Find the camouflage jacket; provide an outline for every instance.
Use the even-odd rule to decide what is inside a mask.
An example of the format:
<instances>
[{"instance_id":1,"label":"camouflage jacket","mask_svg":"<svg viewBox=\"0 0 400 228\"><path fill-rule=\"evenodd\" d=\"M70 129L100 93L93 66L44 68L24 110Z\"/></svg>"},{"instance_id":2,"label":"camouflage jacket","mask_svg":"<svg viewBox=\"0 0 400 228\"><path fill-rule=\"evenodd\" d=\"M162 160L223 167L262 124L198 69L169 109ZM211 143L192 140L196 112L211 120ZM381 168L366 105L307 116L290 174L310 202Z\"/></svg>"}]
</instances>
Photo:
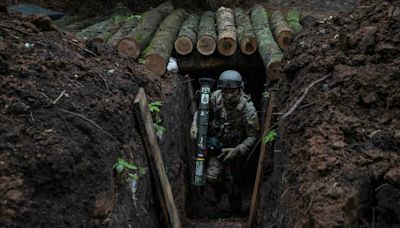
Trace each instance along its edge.
<instances>
[{"instance_id":1,"label":"camouflage jacket","mask_svg":"<svg viewBox=\"0 0 400 228\"><path fill-rule=\"evenodd\" d=\"M222 96L222 90L218 90L211 93L210 104L210 115L208 131L208 137L214 136L218 137L225 147L237 147L240 151L242 155L249 151L254 145L259 135L260 125L256 110L249 96L243 93L241 95L238 105L234 108L225 107ZM197 118L197 111L193 120L193 124L196 124Z\"/></svg>"}]
</instances>

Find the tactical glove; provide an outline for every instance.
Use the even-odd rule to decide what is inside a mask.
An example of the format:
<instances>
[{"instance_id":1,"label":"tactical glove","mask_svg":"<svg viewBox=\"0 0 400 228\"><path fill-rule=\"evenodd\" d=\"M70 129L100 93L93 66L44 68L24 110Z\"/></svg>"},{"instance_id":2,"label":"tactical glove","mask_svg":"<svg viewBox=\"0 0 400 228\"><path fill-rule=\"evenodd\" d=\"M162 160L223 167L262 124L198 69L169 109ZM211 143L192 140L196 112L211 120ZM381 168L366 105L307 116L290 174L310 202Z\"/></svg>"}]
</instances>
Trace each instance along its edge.
<instances>
[{"instance_id":1,"label":"tactical glove","mask_svg":"<svg viewBox=\"0 0 400 228\"><path fill-rule=\"evenodd\" d=\"M198 131L198 129L197 125L192 125L190 131L190 136L192 140L196 140Z\"/></svg>"},{"instance_id":2,"label":"tactical glove","mask_svg":"<svg viewBox=\"0 0 400 228\"><path fill-rule=\"evenodd\" d=\"M232 160L237 157L239 153L239 149L237 148L224 148L220 151L225 154L226 154L222 162L223 163L228 162L226 161Z\"/></svg>"}]
</instances>

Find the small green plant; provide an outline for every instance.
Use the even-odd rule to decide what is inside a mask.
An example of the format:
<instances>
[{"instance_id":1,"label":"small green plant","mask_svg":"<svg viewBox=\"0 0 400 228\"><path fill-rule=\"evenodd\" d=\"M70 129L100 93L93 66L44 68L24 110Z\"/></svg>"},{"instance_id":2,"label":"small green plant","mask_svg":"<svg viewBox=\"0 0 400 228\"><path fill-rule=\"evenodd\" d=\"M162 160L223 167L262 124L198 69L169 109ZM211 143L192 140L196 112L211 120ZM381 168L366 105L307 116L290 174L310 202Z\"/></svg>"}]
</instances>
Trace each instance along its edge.
<instances>
[{"instance_id":1,"label":"small green plant","mask_svg":"<svg viewBox=\"0 0 400 228\"><path fill-rule=\"evenodd\" d=\"M155 113L153 112L159 113L161 110L162 103L159 101L155 101L153 102L152 102L149 104L148 105L150 112Z\"/></svg>"},{"instance_id":2,"label":"small green plant","mask_svg":"<svg viewBox=\"0 0 400 228\"><path fill-rule=\"evenodd\" d=\"M145 63L145 59L143 58L139 58L138 61L139 64L144 64Z\"/></svg>"},{"instance_id":3,"label":"small green plant","mask_svg":"<svg viewBox=\"0 0 400 228\"><path fill-rule=\"evenodd\" d=\"M134 15L131 17L135 18L139 23L142 19L142 16L140 15Z\"/></svg>"},{"instance_id":4,"label":"small green plant","mask_svg":"<svg viewBox=\"0 0 400 228\"><path fill-rule=\"evenodd\" d=\"M118 161L113 165L113 169L115 169L116 170L118 174L122 174L124 171L124 169L127 173L128 177L127 181L130 182L133 180L137 181L138 179L139 181L139 177L138 172L140 175L144 175L146 172L144 167L138 167L135 163L131 162L129 162L121 158L118 158Z\"/></svg>"},{"instance_id":5,"label":"small green plant","mask_svg":"<svg viewBox=\"0 0 400 228\"><path fill-rule=\"evenodd\" d=\"M269 98L270 97L270 93L268 91L264 91L263 93L262 91L262 96L265 98Z\"/></svg>"},{"instance_id":6,"label":"small green plant","mask_svg":"<svg viewBox=\"0 0 400 228\"><path fill-rule=\"evenodd\" d=\"M162 105L161 101L155 101L148 104L148 106L150 111L153 115L155 120L154 123L154 128L156 132L156 134L160 137L165 133L166 129L162 124L162 119L160 118L160 114Z\"/></svg>"},{"instance_id":7,"label":"small green plant","mask_svg":"<svg viewBox=\"0 0 400 228\"><path fill-rule=\"evenodd\" d=\"M267 135L262 139L262 143L265 144L267 144L273 141L273 139L274 141L277 135L276 130L272 130L270 131L269 131Z\"/></svg>"}]
</instances>

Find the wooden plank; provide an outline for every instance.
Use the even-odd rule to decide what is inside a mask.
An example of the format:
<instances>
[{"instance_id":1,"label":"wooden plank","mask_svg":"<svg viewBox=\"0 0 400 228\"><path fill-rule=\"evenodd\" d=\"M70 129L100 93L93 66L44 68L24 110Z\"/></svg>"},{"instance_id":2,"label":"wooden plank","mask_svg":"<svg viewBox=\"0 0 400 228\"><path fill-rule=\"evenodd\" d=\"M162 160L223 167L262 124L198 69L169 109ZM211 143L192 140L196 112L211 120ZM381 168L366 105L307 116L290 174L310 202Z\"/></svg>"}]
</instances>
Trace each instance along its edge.
<instances>
[{"instance_id":1,"label":"wooden plank","mask_svg":"<svg viewBox=\"0 0 400 228\"><path fill-rule=\"evenodd\" d=\"M255 183L254 185L251 203L250 208L249 218L247 223L247 227L250 228L254 225L255 219L256 217L259 204L260 196L260 192L262 185L262 179L264 172L264 165L266 161L266 159L268 155L268 150L267 145L265 145L261 143L261 145L259 157L257 170ZM268 108L266 117L265 118L265 122L263 128L263 136L267 134L271 124L271 120L274 100L274 94L275 93L271 92L270 97L268 104Z\"/></svg>"},{"instance_id":2,"label":"wooden plank","mask_svg":"<svg viewBox=\"0 0 400 228\"><path fill-rule=\"evenodd\" d=\"M194 95L194 91L192 83L192 80L188 73L187 75L186 73L185 77L188 82L188 91L190 102L190 109L192 116L194 115L197 110L196 100L195 99Z\"/></svg>"},{"instance_id":3,"label":"wooden plank","mask_svg":"<svg viewBox=\"0 0 400 228\"><path fill-rule=\"evenodd\" d=\"M140 129L143 139L145 143L146 151L151 159L155 164L156 167L155 172L157 172L160 181L163 194L167 207L170 221L173 228L180 228L181 225L178 213L173 197L171 187L165 169L162 159L161 154L156 137L153 126L153 122L151 114L148 108L148 104L145 96L145 92L143 88L140 88L138 93L135 98L134 105L136 110L140 110L141 115L137 114L138 120L143 123L145 128Z\"/></svg>"}]
</instances>

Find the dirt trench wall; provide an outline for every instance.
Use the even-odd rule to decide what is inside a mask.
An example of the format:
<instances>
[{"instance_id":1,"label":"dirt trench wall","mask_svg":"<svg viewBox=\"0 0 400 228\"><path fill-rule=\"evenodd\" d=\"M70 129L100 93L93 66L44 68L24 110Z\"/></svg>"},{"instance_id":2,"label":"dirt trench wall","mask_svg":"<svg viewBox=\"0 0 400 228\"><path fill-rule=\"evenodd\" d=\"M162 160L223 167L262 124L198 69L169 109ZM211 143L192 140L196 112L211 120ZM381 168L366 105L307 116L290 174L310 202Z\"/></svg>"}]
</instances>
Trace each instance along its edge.
<instances>
[{"instance_id":1,"label":"dirt trench wall","mask_svg":"<svg viewBox=\"0 0 400 228\"><path fill-rule=\"evenodd\" d=\"M30 35L7 29L0 30L4 43L5 49L0 49L0 140L0 227L129 227L154 227L158 226L157 211L158 205L153 198L149 172L142 142L137 130L132 104L139 87L144 87L150 98L160 96L159 81L151 78L151 74L144 72L142 66L122 60L112 55L94 57L76 46L68 42L73 38L54 31L43 31L33 25L30 31L19 22L28 22L27 19L0 14L0 19L3 24L21 31L29 31ZM140 176L135 195L127 181L127 170L119 176L112 167L119 157L146 168L146 174Z\"/></svg>"},{"instance_id":2,"label":"dirt trench wall","mask_svg":"<svg viewBox=\"0 0 400 228\"><path fill-rule=\"evenodd\" d=\"M189 135L190 126L192 118L192 115L190 111L190 101L187 88L188 82L183 76L173 73L167 73L162 79L162 90L163 98L162 114L163 124L166 128L166 131L159 141L162 156L172 190L175 202L181 219L181 223L184 224L186 216L185 205L188 184L190 180L188 178L188 162L191 162L193 150Z\"/></svg>"},{"instance_id":3,"label":"dirt trench wall","mask_svg":"<svg viewBox=\"0 0 400 228\"><path fill-rule=\"evenodd\" d=\"M273 154L273 172L262 198L264 216L260 218L260 227L268 227L272 224L281 227L394 227L400 224L400 209L398 203L400 199L400 154L399 109L400 95L399 91L400 81L399 17L392 14L400 7L398 3L386 1L378 4L372 1L366 1L353 12L335 17L311 29L305 30L296 35L285 57L284 78L278 86L280 90L277 102L279 112L285 113L294 106L305 90L313 81L328 76L325 80L312 87L294 113L281 123L281 149Z\"/></svg>"}]
</instances>

